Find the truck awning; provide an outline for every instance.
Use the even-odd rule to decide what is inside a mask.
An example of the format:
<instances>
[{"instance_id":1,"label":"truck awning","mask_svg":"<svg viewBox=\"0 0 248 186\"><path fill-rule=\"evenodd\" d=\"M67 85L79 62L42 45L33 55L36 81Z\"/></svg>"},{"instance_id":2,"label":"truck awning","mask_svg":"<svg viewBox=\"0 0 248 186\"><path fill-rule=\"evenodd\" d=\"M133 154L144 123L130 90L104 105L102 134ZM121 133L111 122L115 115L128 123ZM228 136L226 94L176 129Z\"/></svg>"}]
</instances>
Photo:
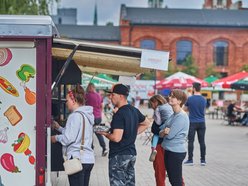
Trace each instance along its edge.
<instances>
[{"instance_id":1,"label":"truck awning","mask_svg":"<svg viewBox=\"0 0 248 186\"><path fill-rule=\"evenodd\" d=\"M52 56L56 59L62 60L66 60L75 47L78 46L76 51L72 59L74 60L81 70L83 72L103 73L107 74L129 76L135 76L135 75L147 72L151 72L151 69L145 68L141 68L140 65L142 49L135 48L103 44L82 41L78 41L66 39L54 39L53 42L52 52Z\"/></svg>"}]
</instances>

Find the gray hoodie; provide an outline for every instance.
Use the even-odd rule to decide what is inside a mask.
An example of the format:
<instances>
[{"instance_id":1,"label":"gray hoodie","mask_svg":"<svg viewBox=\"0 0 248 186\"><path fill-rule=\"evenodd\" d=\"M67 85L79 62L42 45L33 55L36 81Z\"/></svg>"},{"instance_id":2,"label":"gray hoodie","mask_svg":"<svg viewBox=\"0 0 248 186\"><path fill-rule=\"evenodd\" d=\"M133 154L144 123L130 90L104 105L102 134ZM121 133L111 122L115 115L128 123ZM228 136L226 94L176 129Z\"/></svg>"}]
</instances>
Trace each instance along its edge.
<instances>
[{"instance_id":1,"label":"gray hoodie","mask_svg":"<svg viewBox=\"0 0 248 186\"><path fill-rule=\"evenodd\" d=\"M95 162L94 153L93 149L91 148L92 144L93 132L94 117L93 112L93 107L89 106L81 106L70 114L67 121L65 128L60 127L58 130L62 134L56 136L56 140L62 144L63 146L63 153L64 155L66 151L67 159L69 159L72 157L76 158L80 158L82 163L87 163L91 164ZM83 153L80 153L80 148L82 140L83 119L81 114L76 112L80 112L84 114L85 118L85 131L84 138Z\"/></svg>"}]
</instances>

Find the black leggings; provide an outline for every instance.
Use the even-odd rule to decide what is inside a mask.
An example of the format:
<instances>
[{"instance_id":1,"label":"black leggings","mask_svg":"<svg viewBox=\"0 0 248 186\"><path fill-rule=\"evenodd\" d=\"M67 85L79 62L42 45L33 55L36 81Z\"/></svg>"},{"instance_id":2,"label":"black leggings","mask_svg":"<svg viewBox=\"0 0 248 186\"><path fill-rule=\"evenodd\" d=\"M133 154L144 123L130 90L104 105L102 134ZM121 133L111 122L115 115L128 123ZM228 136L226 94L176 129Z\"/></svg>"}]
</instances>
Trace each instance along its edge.
<instances>
[{"instance_id":1,"label":"black leggings","mask_svg":"<svg viewBox=\"0 0 248 186\"><path fill-rule=\"evenodd\" d=\"M89 185L89 181L92 168L93 168L94 164L82 164L83 168L83 170L79 172L69 176L68 175L70 186L87 186Z\"/></svg>"},{"instance_id":2,"label":"black leggings","mask_svg":"<svg viewBox=\"0 0 248 186\"><path fill-rule=\"evenodd\" d=\"M165 150L164 161L165 159L165 165L169 179L170 182L172 186L182 186L182 163L186 155L186 152L182 153L173 152Z\"/></svg>"}]
</instances>

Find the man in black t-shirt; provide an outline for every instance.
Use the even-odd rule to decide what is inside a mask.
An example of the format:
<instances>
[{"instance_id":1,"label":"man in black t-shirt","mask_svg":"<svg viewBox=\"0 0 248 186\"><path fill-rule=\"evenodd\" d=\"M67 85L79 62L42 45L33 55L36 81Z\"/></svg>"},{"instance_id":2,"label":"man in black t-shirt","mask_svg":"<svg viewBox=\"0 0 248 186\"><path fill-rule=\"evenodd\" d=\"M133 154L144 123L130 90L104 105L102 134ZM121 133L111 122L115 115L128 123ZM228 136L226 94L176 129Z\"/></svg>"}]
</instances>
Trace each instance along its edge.
<instances>
[{"instance_id":1,"label":"man in black t-shirt","mask_svg":"<svg viewBox=\"0 0 248 186\"><path fill-rule=\"evenodd\" d=\"M132 106L128 104L127 99L129 92L128 88L122 84L116 84L113 88L110 98L114 106L118 108L118 111L114 115L111 124L111 128L110 133L101 132L101 134L110 140L109 145L109 180L111 186L116 185L121 186L128 185L130 186L135 185L135 172L134 167L136 159L136 154L135 142L137 134L141 133L149 126L150 122L139 110Z\"/></svg>"}]
</instances>

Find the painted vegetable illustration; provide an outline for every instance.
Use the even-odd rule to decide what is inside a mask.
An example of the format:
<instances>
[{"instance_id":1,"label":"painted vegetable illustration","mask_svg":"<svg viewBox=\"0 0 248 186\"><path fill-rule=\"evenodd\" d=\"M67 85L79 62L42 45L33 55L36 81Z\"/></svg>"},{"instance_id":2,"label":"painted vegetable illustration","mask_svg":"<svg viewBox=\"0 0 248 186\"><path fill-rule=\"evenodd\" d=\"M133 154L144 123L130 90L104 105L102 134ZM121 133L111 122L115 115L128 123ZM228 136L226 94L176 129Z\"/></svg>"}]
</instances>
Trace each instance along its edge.
<instances>
[{"instance_id":1,"label":"painted vegetable illustration","mask_svg":"<svg viewBox=\"0 0 248 186\"><path fill-rule=\"evenodd\" d=\"M12 54L10 50L11 49L5 48L0 48L0 66L4 66L8 64L12 58Z\"/></svg>"},{"instance_id":2,"label":"painted vegetable illustration","mask_svg":"<svg viewBox=\"0 0 248 186\"><path fill-rule=\"evenodd\" d=\"M34 164L35 162L35 158L32 154L32 153L29 148L30 144L30 139L28 135L24 133L20 133L18 136L18 139L12 144L14 152L19 153L23 153L30 158L29 159L30 164Z\"/></svg>"},{"instance_id":3,"label":"painted vegetable illustration","mask_svg":"<svg viewBox=\"0 0 248 186\"><path fill-rule=\"evenodd\" d=\"M22 81L25 82L27 82L31 79L29 78L34 78L34 76L36 73L35 69L31 66L27 64L23 64L16 72L17 77Z\"/></svg>"},{"instance_id":4,"label":"painted vegetable illustration","mask_svg":"<svg viewBox=\"0 0 248 186\"><path fill-rule=\"evenodd\" d=\"M7 127L2 130L0 130L0 143L6 143L8 141L7 130L10 128Z\"/></svg>"},{"instance_id":5,"label":"painted vegetable illustration","mask_svg":"<svg viewBox=\"0 0 248 186\"><path fill-rule=\"evenodd\" d=\"M2 155L1 158L1 164L3 168L9 172L15 173L19 173L20 172L17 166L16 167L14 163L14 159L13 155L9 154L10 153L6 153Z\"/></svg>"}]
</instances>

